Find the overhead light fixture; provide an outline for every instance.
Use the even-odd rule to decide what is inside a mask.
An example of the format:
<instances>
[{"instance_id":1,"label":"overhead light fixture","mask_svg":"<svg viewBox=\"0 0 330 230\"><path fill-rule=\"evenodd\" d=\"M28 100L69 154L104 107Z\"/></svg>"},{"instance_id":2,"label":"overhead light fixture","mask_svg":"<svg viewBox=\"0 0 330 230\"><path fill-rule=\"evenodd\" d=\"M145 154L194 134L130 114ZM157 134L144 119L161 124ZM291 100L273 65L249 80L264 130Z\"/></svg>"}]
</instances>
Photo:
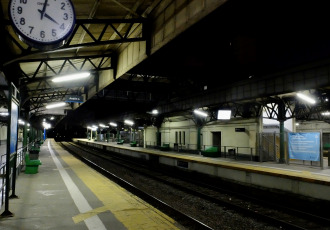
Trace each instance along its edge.
<instances>
[{"instance_id":1,"label":"overhead light fixture","mask_svg":"<svg viewBox=\"0 0 330 230\"><path fill-rule=\"evenodd\" d=\"M116 127L117 127L117 124L113 122L108 123L111 125L109 126Z\"/></svg>"},{"instance_id":2,"label":"overhead light fixture","mask_svg":"<svg viewBox=\"0 0 330 230\"><path fill-rule=\"evenodd\" d=\"M96 131L97 129L97 127L92 127L88 126L87 129L89 129L93 131Z\"/></svg>"},{"instance_id":3,"label":"overhead light fixture","mask_svg":"<svg viewBox=\"0 0 330 230\"><path fill-rule=\"evenodd\" d=\"M110 127L103 124L99 124L100 127L104 128L108 128Z\"/></svg>"},{"instance_id":4,"label":"overhead light fixture","mask_svg":"<svg viewBox=\"0 0 330 230\"><path fill-rule=\"evenodd\" d=\"M153 109L155 110L152 110L152 114L156 115L157 114L159 113L157 109Z\"/></svg>"},{"instance_id":5,"label":"overhead light fixture","mask_svg":"<svg viewBox=\"0 0 330 230\"><path fill-rule=\"evenodd\" d=\"M208 114L204 112L197 109L196 110L195 108L194 113L200 116L207 117L208 115Z\"/></svg>"},{"instance_id":6,"label":"overhead light fixture","mask_svg":"<svg viewBox=\"0 0 330 230\"><path fill-rule=\"evenodd\" d=\"M89 77L90 75L90 73L88 72L82 72L80 73L79 73L67 75L57 77L52 80L54 82L62 82L69 81L78 80Z\"/></svg>"},{"instance_id":7,"label":"overhead light fixture","mask_svg":"<svg viewBox=\"0 0 330 230\"><path fill-rule=\"evenodd\" d=\"M51 128L51 124L47 123L48 122L43 122L42 124L45 129L50 129Z\"/></svg>"},{"instance_id":8,"label":"overhead light fixture","mask_svg":"<svg viewBox=\"0 0 330 230\"><path fill-rule=\"evenodd\" d=\"M306 95L301 93L297 93L297 96L302 99L308 102L308 103L315 104L316 102L313 98L309 97Z\"/></svg>"},{"instance_id":9,"label":"overhead light fixture","mask_svg":"<svg viewBox=\"0 0 330 230\"><path fill-rule=\"evenodd\" d=\"M129 125L133 125L134 123L134 122L130 120L126 120L123 122Z\"/></svg>"},{"instance_id":10,"label":"overhead light fixture","mask_svg":"<svg viewBox=\"0 0 330 230\"><path fill-rule=\"evenodd\" d=\"M330 116L330 112L328 111L324 112L322 112L321 115L326 116Z\"/></svg>"},{"instance_id":11,"label":"overhead light fixture","mask_svg":"<svg viewBox=\"0 0 330 230\"><path fill-rule=\"evenodd\" d=\"M62 107L66 105L66 103L64 102L60 102L62 103L58 103L49 105L46 106L47 109L57 108L58 107Z\"/></svg>"}]
</instances>

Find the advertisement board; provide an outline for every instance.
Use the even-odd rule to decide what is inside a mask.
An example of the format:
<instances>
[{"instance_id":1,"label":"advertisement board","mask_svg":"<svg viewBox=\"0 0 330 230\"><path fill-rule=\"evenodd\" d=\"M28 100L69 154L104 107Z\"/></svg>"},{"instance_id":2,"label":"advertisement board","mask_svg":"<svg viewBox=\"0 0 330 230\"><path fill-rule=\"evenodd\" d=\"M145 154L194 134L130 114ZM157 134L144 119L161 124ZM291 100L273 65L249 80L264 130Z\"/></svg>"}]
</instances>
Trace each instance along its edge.
<instances>
[{"instance_id":1,"label":"advertisement board","mask_svg":"<svg viewBox=\"0 0 330 230\"><path fill-rule=\"evenodd\" d=\"M290 159L295 159L313 161L320 161L320 133L316 132L311 132L309 133L289 133L288 143L289 151L289 155Z\"/></svg>"}]
</instances>

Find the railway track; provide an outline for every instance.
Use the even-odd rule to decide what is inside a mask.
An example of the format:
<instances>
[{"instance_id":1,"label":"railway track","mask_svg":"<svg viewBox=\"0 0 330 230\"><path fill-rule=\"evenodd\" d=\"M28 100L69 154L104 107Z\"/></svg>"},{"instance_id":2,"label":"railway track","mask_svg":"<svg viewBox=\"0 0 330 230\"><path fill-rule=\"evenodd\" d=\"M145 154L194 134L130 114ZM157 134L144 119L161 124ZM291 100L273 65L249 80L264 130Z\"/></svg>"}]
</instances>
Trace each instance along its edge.
<instances>
[{"instance_id":1,"label":"railway track","mask_svg":"<svg viewBox=\"0 0 330 230\"><path fill-rule=\"evenodd\" d=\"M221 206L239 213L243 215L269 224L280 229L330 229L330 220L326 217L300 210L276 203L272 203L266 200L246 195L246 192L234 192L230 189L220 188L210 184L190 179L182 174L177 172L171 173L167 170L166 175L159 166L153 167L149 162L125 159L101 150L66 142L60 144L73 154L81 159L85 162L108 176L111 174L111 179L121 184L131 184L133 182L126 182L121 178L123 174L119 176L112 174L105 169L106 165L111 164L115 164L122 169L125 168L126 174L135 175L139 174L149 178L157 183L166 184L175 190L179 190L192 196L195 196L199 198L212 203L217 206ZM189 229L217 229L208 226L195 218L183 213L160 200L136 187L132 188L127 188L126 185L124 187L157 207L161 209L185 226L189 226ZM99 166L97 162L103 162L105 165Z\"/></svg>"}]
</instances>

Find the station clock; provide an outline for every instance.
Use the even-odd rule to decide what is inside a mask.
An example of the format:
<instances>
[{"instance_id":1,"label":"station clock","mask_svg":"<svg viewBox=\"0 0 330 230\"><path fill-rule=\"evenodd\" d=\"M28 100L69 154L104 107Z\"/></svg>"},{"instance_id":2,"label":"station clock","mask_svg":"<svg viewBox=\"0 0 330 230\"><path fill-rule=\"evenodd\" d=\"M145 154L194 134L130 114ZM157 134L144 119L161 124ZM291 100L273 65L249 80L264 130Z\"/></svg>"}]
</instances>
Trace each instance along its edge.
<instances>
[{"instance_id":1,"label":"station clock","mask_svg":"<svg viewBox=\"0 0 330 230\"><path fill-rule=\"evenodd\" d=\"M58 48L64 45L67 40L70 36L75 26L75 11L71 0L11 0L9 3L9 15L12 25L20 40L21 40L30 46L42 50L50 50Z\"/></svg>"}]
</instances>

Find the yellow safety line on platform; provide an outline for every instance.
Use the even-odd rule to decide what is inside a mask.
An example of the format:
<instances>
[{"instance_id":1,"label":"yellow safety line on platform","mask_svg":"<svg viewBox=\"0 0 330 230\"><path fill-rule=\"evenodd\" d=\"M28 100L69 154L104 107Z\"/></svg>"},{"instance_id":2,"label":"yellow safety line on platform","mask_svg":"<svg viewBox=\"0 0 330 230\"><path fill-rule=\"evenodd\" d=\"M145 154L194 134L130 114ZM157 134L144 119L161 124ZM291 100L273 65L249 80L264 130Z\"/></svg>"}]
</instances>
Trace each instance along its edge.
<instances>
[{"instance_id":1,"label":"yellow safety line on platform","mask_svg":"<svg viewBox=\"0 0 330 230\"><path fill-rule=\"evenodd\" d=\"M103 176L91 168L86 167L86 165L70 155L65 155L58 151L61 157L70 167L76 174L104 205L103 207L100 207L90 211L73 217L73 221L76 223L83 221L88 218L103 212L110 211L123 225L129 229L180 229L173 224L176 224L174 220L124 189Z\"/></svg>"}]
</instances>

